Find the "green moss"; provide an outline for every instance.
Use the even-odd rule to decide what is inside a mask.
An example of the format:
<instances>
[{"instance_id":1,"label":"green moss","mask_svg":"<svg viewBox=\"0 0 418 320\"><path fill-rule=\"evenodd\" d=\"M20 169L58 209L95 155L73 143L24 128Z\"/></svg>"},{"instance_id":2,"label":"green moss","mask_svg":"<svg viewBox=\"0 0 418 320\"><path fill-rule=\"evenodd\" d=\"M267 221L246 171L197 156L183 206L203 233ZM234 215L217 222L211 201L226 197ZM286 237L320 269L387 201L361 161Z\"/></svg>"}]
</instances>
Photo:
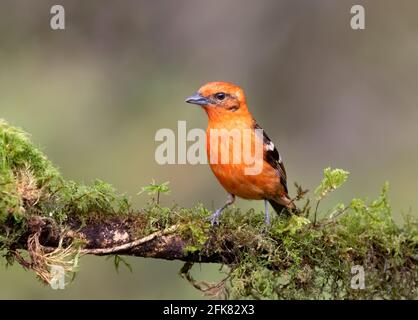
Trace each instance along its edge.
<instances>
[{"instance_id":1,"label":"green moss","mask_svg":"<svg viewBox=\"0 0 418 320\"><path fill-rule=\"evenodd\" d=\"M363 200L355 199L348 205L339 204L325 217L315 223L309 204L297 216L285 217L275 217L270 228L265 229L262 213L242 212L238 209L227 210L221 217L221 225L210 231L214 233L210 240L212 245L221 252L227 251L236 255L236 262L231 264L228 281L224 287L232 298L281 299L383 299L417 298L418 271L416 263L418 259L417 223L412 217L408 218L402 226L395 224L392 218L392 212L388 199L388 185L385 185L378 199L369 203ZM361 266L365 273L365 290L351 288L352 270L354 266ZM340 170L334 171L327 168L327 174L321 184L325 189L332 190L326 186L336 180L329 177L334 173L341 174ZM194 226L199 226L196 220L202 218L194 216ZM202 224L201 235L206 232Z\"/></svg>"},{"instance_id":2,"label":"green moss","mask_svg":"<svg viewBox=\"0 0 418 320\"><path fill-rule=\"evenodd\" d=\"M189 244L184 249L185 253L194 253L199 252L204 250L205 245L209 239L209 233L210 225L207 221L201 220L196 221L190 221L181 225L181 227L179 231L183 238L187 239Z\"/></svg>"},{"instance_id":3,"label":"green moss","mask_svg":"<svg viewBox=\"0 0 418 320\"><path fill-rule=\"evenodd\" d=\"M94 181L90 186L78 184L72 181L64 180L58 171L51 163L30 141L27 134L21 130L10 126L5 121L0 119L0 238L0 249L9 248L14 239L26 231L26 221L32 216L37 216L51 218L59 223L63 223L73 216L81 220L97 218L104 215L117 215L130 213L130 206L126 197L117 194L110 185L99 180Z\"/></svg>"}]
</instances>

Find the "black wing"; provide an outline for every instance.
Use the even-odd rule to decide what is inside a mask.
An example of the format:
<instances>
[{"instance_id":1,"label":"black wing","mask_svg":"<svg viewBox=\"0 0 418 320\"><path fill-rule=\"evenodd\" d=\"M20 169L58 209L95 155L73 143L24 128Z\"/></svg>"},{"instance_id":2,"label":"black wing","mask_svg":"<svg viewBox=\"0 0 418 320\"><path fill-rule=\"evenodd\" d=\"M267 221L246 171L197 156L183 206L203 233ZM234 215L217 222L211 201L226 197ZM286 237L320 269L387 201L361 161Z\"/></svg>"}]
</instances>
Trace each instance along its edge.
<instances>
[{"instance_id":1,"label":"black wing","mask_svg":"<svg viewBox=\"0 0 418 320\"><path fill-rule=\"evenodd\" d=\"M254 129L259 129L263 130L263 141L265 153L264 154L264 160L272 166L278 173L281 179L281 182L285 190L288 194L287 183L287 177L283 162L281 157L277 149L274 144L270 139L262 128L255 122ZM256 132L258 135L257 131Z\"/></svg>"}]
</instances>

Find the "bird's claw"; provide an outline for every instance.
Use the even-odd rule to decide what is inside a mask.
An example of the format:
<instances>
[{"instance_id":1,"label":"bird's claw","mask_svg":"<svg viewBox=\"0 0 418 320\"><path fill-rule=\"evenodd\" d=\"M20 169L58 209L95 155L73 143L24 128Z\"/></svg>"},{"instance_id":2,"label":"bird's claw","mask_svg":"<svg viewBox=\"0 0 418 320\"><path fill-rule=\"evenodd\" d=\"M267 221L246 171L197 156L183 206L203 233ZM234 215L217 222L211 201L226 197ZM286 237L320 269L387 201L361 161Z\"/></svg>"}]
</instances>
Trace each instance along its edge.
<instances>
[{"instance_id":1,"label":"bird's claw","mask_svg":"<svg viewBox=\"0 0 418 320\"><path fill-rule=\"evenodd\" d=\"M216 217L210 217L210 218L209 220L212 226L216 226L219 225L219 219Z\"/></svg>"},{"instance_id":2,"label":"bird's claw","mask_svg":"<svg viewBox=\"0 0 418 320\"><path fill-rule=\"evenodd\" d=\"M265 226L268 228L270 225L270 217L267 216L264 220Z\"/></svg>"},{"instance_id":3,"label":"bird's claw","mask_svg":"<svg viewBox=\"0 0 418 320\"><path fill-rule=\"evenodd\" d=\"M223 210L218 209L216 212L211 215L208 219L211 223L212 226L217 225L219 225L219 217L222 211Z\"/></svg>"}]
</instances>

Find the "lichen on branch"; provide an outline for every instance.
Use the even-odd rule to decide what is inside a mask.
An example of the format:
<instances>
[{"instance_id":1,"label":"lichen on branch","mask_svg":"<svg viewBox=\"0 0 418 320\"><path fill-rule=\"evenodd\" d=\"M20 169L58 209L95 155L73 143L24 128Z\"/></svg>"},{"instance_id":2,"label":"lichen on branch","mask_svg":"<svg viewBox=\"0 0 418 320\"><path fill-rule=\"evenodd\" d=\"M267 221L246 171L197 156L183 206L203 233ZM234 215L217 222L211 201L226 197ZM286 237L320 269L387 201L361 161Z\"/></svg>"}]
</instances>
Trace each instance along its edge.
<instances>
[{"instance_id":1,"label":"lichen on branch","mask_svg":"<svg viewBox=\"0 0 418 320\"><path fill-rule=\"evenodd\" d=\"M142 189L152 196L144 208L134 210L126 196L120 195L108 184L98 180L87 186L64 179L53 165L30 141L28 135L0 120L0 251L9 263L18 262L25 268L32 270L45 282L51 281L50 266L61 265L69 275L77 271L79 257L85 254L114 255L116 267L123 260L122 255L186 261L181 274L197 288L210 296L240 298L292 299L301 298L315 299L366 298L417 298L418 262L418 240L417 221L408 216L402 225L394 223L388 197L387 184L376 201L354 199L348 204L339 203L327 211L319 205L321 200L347 180L348 173L339 169L324 169L324 178L313 196L298 186L296 200L301 208L299 214L289 217L275 217L270 228L265 227L262 213L251 210L244 212L237 208L232 208L223 213L220 226L212 227L206 218L211 214L201 204L191 208L183 208L177 205L167 207L160 205L159 198L169 190L167 183L159 185L154 182L148 187ZM189 273L193 263L218 262L224 265L225 279L216 285L194 280ZM361 266L365 273L365 289L355 290L351 285L353 266Z\"/></svg>"}]
</instances>

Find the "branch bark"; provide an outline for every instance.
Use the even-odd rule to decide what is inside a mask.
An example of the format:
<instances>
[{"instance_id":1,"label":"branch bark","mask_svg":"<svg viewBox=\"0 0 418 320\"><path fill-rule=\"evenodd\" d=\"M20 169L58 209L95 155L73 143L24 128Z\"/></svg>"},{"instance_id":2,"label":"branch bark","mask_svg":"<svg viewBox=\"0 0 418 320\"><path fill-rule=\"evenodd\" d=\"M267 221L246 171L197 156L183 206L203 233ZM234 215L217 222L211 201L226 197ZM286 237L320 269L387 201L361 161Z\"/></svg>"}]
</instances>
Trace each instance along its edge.
<instances>
[{"instance_id":1,"label":"branch bark","mask_svg":"<svg viewBox=\"0 0 418 320\"><path fill-rule=\"evenodd\" d=\"M70 244L73 240L81 239L84 244L79 253L102 256L115 254L122 255L170 260L179 260L189 262L224 263L232 263L236 258L235 254L226 247L224 251L220 252L218 247L215 253L211 244L214 239L210 238L204 250L193 253L187 252L186 248L193 243L179 233L180 224L173 225L163 230L158 231L146 236L137 238L132 235L139 233L138 226L130 219L125 219L113 218L90 223L82 227L77 223L69 223L64 232L52 221L38 218L32 219L29 223L29 234L39 233L39 242L43 247L44 251L50 252L56 249L59 245L60 241L64 244ZM21 242L25 246L27 234Z\"/></svg>"}]
</instances>

